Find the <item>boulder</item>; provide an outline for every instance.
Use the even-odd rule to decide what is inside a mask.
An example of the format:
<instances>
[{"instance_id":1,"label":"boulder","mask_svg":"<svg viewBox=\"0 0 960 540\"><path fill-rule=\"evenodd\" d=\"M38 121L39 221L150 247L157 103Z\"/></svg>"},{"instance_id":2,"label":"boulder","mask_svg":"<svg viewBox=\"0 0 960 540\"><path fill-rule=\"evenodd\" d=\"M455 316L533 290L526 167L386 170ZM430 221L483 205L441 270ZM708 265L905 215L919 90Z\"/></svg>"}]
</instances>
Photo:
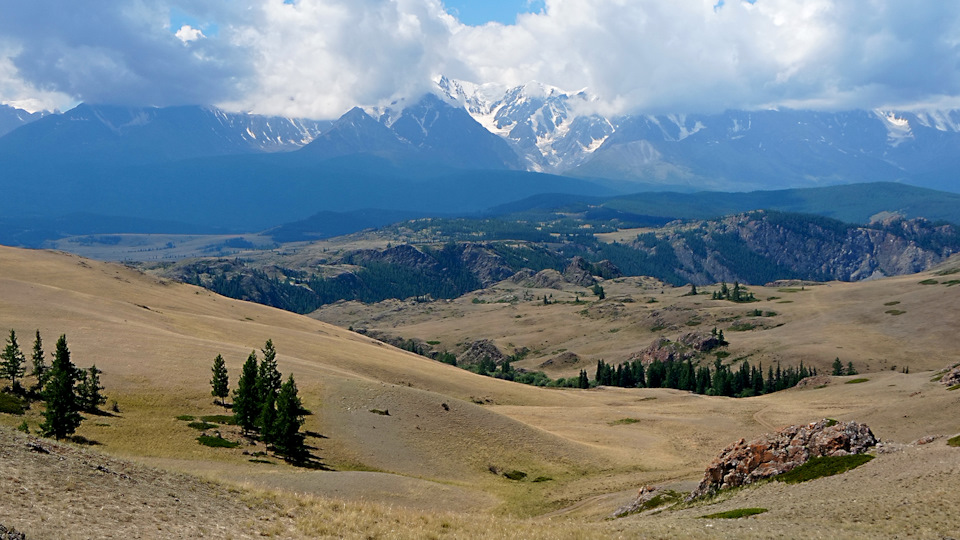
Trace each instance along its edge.
<instances>
[{"instance_id":1,"label":"boulder","mask_svg":"<svg viewBox=\"0 0 960 540\"><path fill-rule=\"evenodd\" d=\"M951 387L960 384L960 364L959 364L952 367L940 380L941 383L947 386Z\"/></svg>"},{"instance_id":2,"label":"boulder","mask_svg":"<svg viewBox=\"0 0 960 540\"><path fill-rule=\"evenodd\" d=\"M713 495L721 490L746 485L787 472L814 457L851 455L863 453L877 444L877 440L865 424L825 419L808 425L791 426L749 442L742 439L724 449L718 457L708 466L700 483L687 500Z\"/></svg>"}]
</instances>

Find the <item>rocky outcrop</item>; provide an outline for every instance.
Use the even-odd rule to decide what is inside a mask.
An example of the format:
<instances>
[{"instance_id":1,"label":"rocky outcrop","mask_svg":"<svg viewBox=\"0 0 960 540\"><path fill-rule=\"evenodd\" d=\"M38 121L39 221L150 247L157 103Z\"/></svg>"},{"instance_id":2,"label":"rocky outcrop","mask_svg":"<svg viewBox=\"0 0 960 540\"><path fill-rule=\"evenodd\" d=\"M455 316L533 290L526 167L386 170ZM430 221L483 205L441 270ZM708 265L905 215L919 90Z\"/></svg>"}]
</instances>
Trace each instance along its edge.
<instances>
[{"instance_id":1,"label":"rocky outcrop","mask_svg":"<svg viewBox=\"0 0 960 540\"><path fill-rule=\"evenodd\" d=\"M714 494L721 490L746 485L787 472L815 457L848 455L863 453L877 444L877 440L865 424L826 419L806 425L791 426L772 434L768 434L749 442L742 439L724 449L718 457L708 466L701 482L688 498L690 500Z\"/></svg>"},{"instance_id":2,"label":"rocky outcrop","mask_svg":"<svg viewBox=\"0 0 960 540\"><path fill-rule=\"evenodd\" d=\"M436 272L440 267L436 260L410 244L402 244L382 250L372 249L355 251L343 257L344 261L356 265L387 264L429 272Z\"/></svg>"},{"instance_id":3,"label":"rocky outcrop","mask_svg":"<svg viewBox=\"0 0 960 540\"><path fill-rule=\"evenodd\" d=\"M623 273L615 264L610 261L605 259L598 262L592 266L592 273L605 279L613 279L623 277Z\"/></svg>"},{"instance_id":4,"label":"rocky outcrop","mask_svg":"<svg viewBox=\"0 0 960 540\"><path fill-rule=\"evenodd\" d=\"M555 357L542 362L538 367L552 367L550 366L558 367L571 366L580 363L581 359L575 352L567 351Z\"/></svg>"},{"instance_id":5,"label":"rocky outcrop","mask_svg":"<svg viewBox=\"0 0 960 540\"><path fill-rule=\"evenodd\" d=\"M476 244L465 244L460 259L466 269L477 278L483 287L488 287L509 277L514 273L501 256L490 250Z\"/></svg>"},{"instance_id":6,"label":"rocky outcrop","mask_svg":"<svg viewBox=\"0 0 960 540\"><path fill-rule=\"evenodd\" d=\"M483 340L474 341L464 352L457 356L457 364L461 366L472 365L478 364L486 358L492 361L499 366L507 358L491 340L483 339Z\"/></svg>"},{"instance_id":7,"label":"rocky outcrop","mask_svg":"<svg viewBox=\"0 0 960 540\"><path fill-rule=\"evenodd\" d=\"M634 353L629 357L629 361L640 360L645 366L656 360L661 362L682 361L695 358L698 354L712 350L722 345L718 337L710 334L695 332L681 335L676 342L670 340L662 336L656 339L645 349Z\"/></svg>"},{"instance_id":8,"label":"rocky outcrop","mask_svg":"<svg viewBox=\"0 0 960 540\"><path fill-rule=\"evenodd\" d=\"M564 278L558 271L551 269L547 269L536 273L526 284L531 287L538 288L549 288L561 290L564 282Z\"/></svg>"},{"instance_id":9,"label":"rocky outcrop","mask_svg":"<svg viewBox=\"0 0 960 540\"><path fill-rule=\"evenodd\" d=\"M16 530L15 528L8 528L0 523L0 540L25 540L26 538L25 534Z\"/></svg>"},{"instance_id":10,"label":"rocky outcrop","mask_svg":"<svg viewBox=\"0 0 960 540\"><path fill-rule=\"evenodd\" d=\"M941 383L949 387L951 387L960 384L960 364L954 366L945 374L943 376L940 380Z\"/></svg>"},{"instance_id":11,"label":"rocky outcrop","mask_svg":"<svg viewBox=\"0 0 960 540\"><path fill-rule=\"evenodd\" d=\"M565 280L573 284L584 287L591 287L597 283L597 279L592 274L592 266L582 256L575 256L571 261L564 271L563 276Z\"/></svg>"}]
</instances>

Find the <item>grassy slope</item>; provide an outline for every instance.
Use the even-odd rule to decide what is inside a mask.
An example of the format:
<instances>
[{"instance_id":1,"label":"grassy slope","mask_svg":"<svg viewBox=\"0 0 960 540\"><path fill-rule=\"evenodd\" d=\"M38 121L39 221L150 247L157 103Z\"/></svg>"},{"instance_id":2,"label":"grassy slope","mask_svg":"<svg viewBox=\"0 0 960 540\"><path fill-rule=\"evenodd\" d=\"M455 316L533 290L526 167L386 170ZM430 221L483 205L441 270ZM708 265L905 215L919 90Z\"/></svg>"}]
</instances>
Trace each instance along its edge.
<instances>
[{"instance_id":1,"label":"grassy slope","mask_svg":"<svg viewBox=\"0 0 960 540\"><path fill-rule=\"evenodd\" d=\"M90 262L71 255L0 248L0 328L15 327L26 347L33 329L40 328L50 350L57 335L66 332L76 364L102 367L108 394L120 402L121 416L88 419L79 434L102 443L101 450L156 465L272 489L368 501L352 510L361 529L396 522L406 536L417 536L417 517L376 505L376 501L437 512L457 510L456 517L428 517L433 528L445 520L456 531L484 530L461 511L528 514L557 509L563 532L571 537L652 531L671 536L698 536L704 527L692 513L600 523L596 521L630 500L638 485L665 482L688 486L724 445L788 424L828 417L866 421L881 438L908 442L924 434L960 432L954 413L960 396L930 381L930 373L873 373L867 383L787 392L746 400L697 396L670 390L544 390L483 378L372 342L366 338L304 317L219 297L197 288L165 282L119 266ZM207 449L194 443L195 432L173 418L177 415L215 413L208 390L209 366L217 352L225 354L233 378L246 355L271 337L278 347L281 371L295 374L306 405L315 412L305 427L329 437L310 440L321 460L337 469L362 469L354 472L297 471L285 465L251 465L239 451ZM808 483L801 502L769 485L758 490L762 505L748 492L727 506L721 503L695 515L745 506L765 506L772 511L750 523L758 536L794 523L802 531L850 524L842 514L820 521L816 510L831 492L817 492L817 482ZM334 504L324 499L294 499L282 494L274 496L297 515L297 534L320 534ZM949 314L924 287L893 279L890 286L904 296L930 294L905 310L924 317L928 327ZM862 302L855 294L846 307L819 310L817 302L838 301L826 287L791 295L803 309L826 314L847 309L851 317ZM922 503L927 489L939 490L937 479L917 471L903 473L902 489ZM489 474L488 465L555 478L542 484L517 483ZM891 509L900 504L904 491L885 498L875 489L858 508ZM897 460L884 456L850 474L897 474ZM929 527L924 514L916 512L883 527ZM940 455L930 451L929 457L956 471L958 454ZM867 291L869 313L887 300ZM577 315L576 323L551 322L566 332L587 320ZM736 524L717 526L733 536L742 530ZM490 527L513 530L499 518L491 518ZM938 492L943 500L956 502L954 491ZM0 422L15 426L22 419L2 416ZM390 410L390 417L371 414L373 408ZM955 288L937 287L938 295L954 294ZM36 409L26 416L32 428L37 422ZM482 407L471 403L471 397L490 401ZM615 424L624 417L640 420L630 424ZM458 317L466 328L476 319ZM508 310L508 304L479 306ZM603 336L615 340L624 330Z\"/></svg>"}]
</instances>

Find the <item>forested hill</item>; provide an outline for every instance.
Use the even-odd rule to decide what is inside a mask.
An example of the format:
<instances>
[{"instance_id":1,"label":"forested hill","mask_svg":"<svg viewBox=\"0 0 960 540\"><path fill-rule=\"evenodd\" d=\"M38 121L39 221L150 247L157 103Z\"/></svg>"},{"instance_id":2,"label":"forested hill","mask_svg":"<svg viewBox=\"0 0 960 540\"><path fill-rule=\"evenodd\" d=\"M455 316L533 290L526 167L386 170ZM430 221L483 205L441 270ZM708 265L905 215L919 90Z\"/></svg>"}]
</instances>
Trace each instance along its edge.
<instances>
[{"instance_id":1,"label":"forested hill","mask_svg":"<svg viewBox=\"0 0 960 540\"><path fill-rule=\"evenodd\" d=\"M674 285L728 283L760 284L782 279L855 281L875 277L916 273L930 268L960 250L960 228L951 224L935 224L923 219L906 220L896 217L862 227L818 216L762 211L755 211L714 220L673 222L660 227L648 227L635 233L615 232L617 222L588 221L581 216L565 215L537 223L527 221L423 219L404 222L370 233L396 240L385 247L371 249L360 234L355 247L342 239L336 252L317 244L322 257L307 257L301 247L294 256L252 252L235 260L203 259L185 262L163 269L162 274L209 288L224 295L304 313L343 299L374 302L390 298L453 298L522 272L515 280L546 270L561 272L566 282L589 287L596 279L624 276L652 276Z\"/></svg>"}]
</instances>

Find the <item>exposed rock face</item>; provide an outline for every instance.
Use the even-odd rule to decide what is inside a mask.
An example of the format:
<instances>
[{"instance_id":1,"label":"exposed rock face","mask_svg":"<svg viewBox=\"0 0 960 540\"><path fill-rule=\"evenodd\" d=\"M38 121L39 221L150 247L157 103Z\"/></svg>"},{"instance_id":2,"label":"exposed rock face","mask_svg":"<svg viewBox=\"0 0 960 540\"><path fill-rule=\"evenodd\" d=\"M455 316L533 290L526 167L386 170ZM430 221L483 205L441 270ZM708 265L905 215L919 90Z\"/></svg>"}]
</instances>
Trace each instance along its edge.
<instances>
[{"instance_id":1,"label":"exposed rock face","mask_svg":"<svg viewBox=\"0 0 960 540\"><path fill-rule=\"evenodd\" d=\"M660 492L656 486L643 486L639 491L637 497L632 503L622 507L612 514L611 518L620 518L641 511L647 503L660 494Z\"/></svg>"},{"instance_id":2,"label":"exposed rock face","mask_svg":"<svg viewBox=\"0 0 960 540\"><path fill-rule=\"evenodd\" d=\"M359 250L347 255L343 258L351 264L366 265L373 263L388 264L425 271L436 272L439 266L436 260L411 245L402 244L383 250L370 249L366 250Z\"/></svg>"},{"instance_id":3,"label":"exposed rock face","mask_svg":"<svg viewBox=\"0 0 960 540\"><path fill-rule=\"evenodd\" d=\"M592 274L592 266L582 256L575 256L564 271L563 276L567 281L573 284L584 287L591 287L597 283L596 279Z\"/></svg>"},{"instance_id":4,"label":"exposed rock face","mask_svg":"<svg viewBox=\"0 0 960 540\"><path fill-rule=\"evenodd\" d=\"M501 256L490 250L475 244L466 244L460 258L465 267L479 280L483 287L487 287L510 277L513 272Z\"/></svg>"},{"instance_id":5,"label":"exposed rock face","mask_svg":"<svg viewBox=\"0 0 960 540\"><path fill-rule=\"evenodd\" d=\"M488 358L498 365L502 364L506 357L492 341L484 339L473 342L462 354L458 355L457 360L458 365L472 365L479 364L484 358Z\"/></svg>"},{"instance_id":6,"label":"exposed rock face","mask_svg":"<svg viewBox=\"0 0 960 540\"><path fill-rule=\"evenodd\" d=\"M645 366L656 360L661 362L682 361L696 357L698 353L707 352L721 345L719 338L710 334L696 332L685 334L679 337L678 341L674 342L664 337L660 337L653 341L646 349L632 354L629 361L640 360Z\"/></svg>"},{"instance_id":7,"label":"exposed rock face","mask_svg":"<svg viewBox=\"0 0 960 540\"><path fill-rule=\"evenodd\" d=\"M580 358L575 352L567 351L553 358L547 360L540 364L539 367L560 366L568 366L577 364L580 362Z\"/></svg>"},{"instance_id":8,"label":"exposed rock face","mask_svg":"<svg viewBox=\"0 0 960 540\"><path fill-rule=\"evenodd\" d=\"M799 426L791 426L772 434L767 434L751 442L742 439L724 449L719 456L709 465L701 482L688 498L690 500L714 494L720 490L746 485L787 472L814 457L851 455L862 453L877 444L877 440L865 424L854 422L841 422L825 419L818 422Z\"/></svg>"},{"instance_id":9,"label":"exposed rock face","mask_svg":"<svg viewBox=\"0 0 960 540\"><path fill-rule=\"evenodd\" d=\"M547 269L539 272L534 275L529 282L529 286L537 288L551 288L560 290L564 281L563 276L555 270L551 269Z\"/></svg>"},{"instance_id":10,"label":"exposed rock face","mask_svg":"<svg viewBox=\"0 0 960 540\"><path fill-rule=\"evenodd\" d=\"M8 528L1 524L0 525L0 540L25 540L26 536L22 533L13 528Z\"/></svg>"},{"instance_id":11,"label":"exposed rock face","mask_svg":"<svg viewBox=\"0 0 960 540\"><path fill-rule=\"evenodd\" d=\"M593 265L593 272L601 277L605 279L613 279L623 277L623 273L615 264L610 261L605 259Z\"/></svg>"},{"instance_id":12,"label":"exposed rock face","mask_svg":"<svg viewBox=\"0 0 960 540\"><path fill-rule=\"evenodd\" d=\"M951 368L940 380L941 383L947 386L954 386L960 384L960 365L956 365Z\"/></svg>"}]
</instances>

